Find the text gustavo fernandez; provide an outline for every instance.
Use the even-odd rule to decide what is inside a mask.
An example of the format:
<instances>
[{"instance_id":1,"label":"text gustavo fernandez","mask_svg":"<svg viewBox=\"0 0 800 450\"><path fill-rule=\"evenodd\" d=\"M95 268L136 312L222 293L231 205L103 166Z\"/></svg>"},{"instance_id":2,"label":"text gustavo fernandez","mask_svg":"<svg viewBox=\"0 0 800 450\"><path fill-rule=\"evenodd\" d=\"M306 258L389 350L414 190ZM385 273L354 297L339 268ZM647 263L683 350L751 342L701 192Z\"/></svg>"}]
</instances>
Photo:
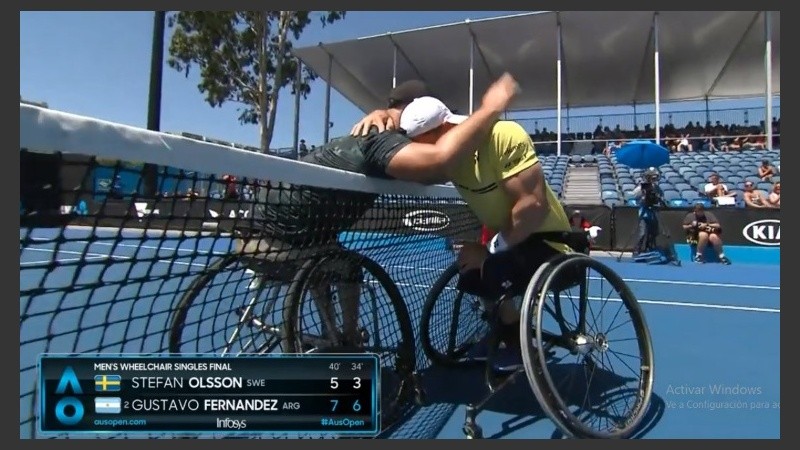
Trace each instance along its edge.
<instances>
[{"instance_id":1,"label":"text gustavo fernandez","mask_svg":"<svg viewBox=\"0 0 800 450\"><path fill-rule=\"evenodd\" d=\"M202 399L186 398L169 399L165 398L149 398L137 399L123 401L123 409L136 412L156 411L176 411L183 412L206 411L210 412L225 411L266 412L276 412L280 410L278 400L273 398L206 398ZM294 404L291 409L300 409L300 404Z\"/></svg>"},{"instance_id":2,"label":"text gustavo fernandez","mask_svg":"<svg viewBox=\"0 0 800 450\"><path fill-rule=\"evenodd\" d=\"M131 387L135 389L178 389L186 387L200 389L238 389L242 388L244 383L242 377L190 377L186 378L180 377L171 377L144 376L140 377L131 377Z\"/></svg>"}]
</instances>

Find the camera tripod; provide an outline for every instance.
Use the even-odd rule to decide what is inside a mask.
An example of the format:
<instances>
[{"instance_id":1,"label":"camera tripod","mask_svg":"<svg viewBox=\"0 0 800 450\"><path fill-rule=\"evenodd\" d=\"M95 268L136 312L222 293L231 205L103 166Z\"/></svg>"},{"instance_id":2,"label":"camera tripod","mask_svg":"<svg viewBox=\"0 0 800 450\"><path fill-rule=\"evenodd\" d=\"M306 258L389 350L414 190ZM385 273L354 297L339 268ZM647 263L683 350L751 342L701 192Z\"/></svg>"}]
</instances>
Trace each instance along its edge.
<instances>
[{"instance_id":1,"label":"camera tripod","mask_svg":"<svg viewBox=\"0 0 800 450\"><path fill-rule=\"evenodd\" d=\"M665 206L662 201L658 206L651 207L645 206L640 206L639 216L637 222L637 226L632 232L627 241L625 246L621 247L620 252L617 257L617 262L621 261L626 249L630 247L632 242L636 240L635 250L643 250L645 253L658 252L668 259L668 263L681 267L681 263L674 251L672 238L669 232L666 228L661 226L661 221L657 207ZM652 217L648 220L642 219L642 209L648 209ZM644 220L645 231L644 236L640 236L640 230ZM662 237L665 245L658 246L658 237ZM652 233L649 229L653 226L657 227L657 233ZM643 244L640 239L644 239Z\"/></svg>"}]
</instances>

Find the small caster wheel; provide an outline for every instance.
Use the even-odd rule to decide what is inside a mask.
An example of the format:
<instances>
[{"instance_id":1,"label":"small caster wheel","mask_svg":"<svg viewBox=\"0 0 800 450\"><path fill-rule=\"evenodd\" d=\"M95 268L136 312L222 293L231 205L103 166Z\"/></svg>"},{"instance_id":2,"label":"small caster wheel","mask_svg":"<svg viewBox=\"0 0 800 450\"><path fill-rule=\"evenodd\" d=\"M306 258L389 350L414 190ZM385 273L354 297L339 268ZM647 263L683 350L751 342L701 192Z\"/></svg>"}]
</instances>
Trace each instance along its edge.
<instances>
[{"instance_id":1,"label":"small caster wheel","mask_svg":"<svg viewBox=\"0 0 800 450\"><path fill-rule=\"evenodd\" d=\"M463 426L463 431L467 439L483 439L483 435L481 427L476 424L472 423L468 423Z\"/></svg>"},{"instance_id":2,"label":"small caster wheel","mask_svg":"<svg viewBox=\"0 0 800 450\"><path fill-rule=\"evenodd\" d=\"M414 390L414 400L416 405L421 406L426 406L427 404L427 399L425 390L417 386Z\"/></svg>"}]
</instances>

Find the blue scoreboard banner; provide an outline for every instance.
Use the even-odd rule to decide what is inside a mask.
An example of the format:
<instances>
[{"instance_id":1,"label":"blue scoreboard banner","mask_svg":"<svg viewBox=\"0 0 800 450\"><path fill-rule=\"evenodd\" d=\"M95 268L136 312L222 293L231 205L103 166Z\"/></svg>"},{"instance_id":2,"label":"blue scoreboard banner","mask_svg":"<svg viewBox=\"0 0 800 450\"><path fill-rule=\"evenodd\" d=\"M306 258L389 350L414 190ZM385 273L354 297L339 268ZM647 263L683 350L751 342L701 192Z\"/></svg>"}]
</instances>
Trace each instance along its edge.
<instances>
[{"instance_id":1,"label":"blue scoreboard banner","mask_svg":"<svg viewBox=\"0 0 800 450\"><path fill-rule=\"evenodd\" d=\"M39 366L40 382L40 428L43 433L154 433L225 433L310 432L315 433L376 435L380 432L379 409L379 359L371 354L253 355L233 357L210 357L206 355L161 356L157 355L41 355Z\"/></svg>"}]
</instances>

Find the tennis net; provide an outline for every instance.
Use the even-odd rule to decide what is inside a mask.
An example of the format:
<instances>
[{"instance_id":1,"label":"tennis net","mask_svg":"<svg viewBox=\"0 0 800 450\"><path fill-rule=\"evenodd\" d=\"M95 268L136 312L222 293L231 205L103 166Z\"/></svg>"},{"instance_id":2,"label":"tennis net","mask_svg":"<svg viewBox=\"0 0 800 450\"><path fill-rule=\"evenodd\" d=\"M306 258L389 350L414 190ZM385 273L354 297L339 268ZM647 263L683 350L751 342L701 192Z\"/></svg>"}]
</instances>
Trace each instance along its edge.
<instances>
[{"instance_id":1,"label":"tennis net","mask_svg":"<svg viewBox=\"0 0 800 450\"><path fill-rule=\"evenodd\" d=\"M440 274L453 262L455 244L478 240L481 226L451 186L429 186L371 178L187 136L159 133L20 103L21 176L20 239L20 437L37 437L37 356L42 353L200 353L233 355L243 352L313 351L330 344L325 337L378 353L385 368L396 369L397 353L407 340L418 341L418 325L425 296ZM353 313L359 320L348 322L344 299L327 316L314 293L316 284L297 281L330 276L330 289L346 289L347 281L361 282L361 306ZM382 271L390 278L407 310L411 336L403 325ZM427 364L417 342L410 357L418 371ZM324 317L333 317L338 333L331 334ZM321 256L340 262L319 268ZM367 267L364 257L374 262L378 269Z\"/></svg>"}]
</instances>

